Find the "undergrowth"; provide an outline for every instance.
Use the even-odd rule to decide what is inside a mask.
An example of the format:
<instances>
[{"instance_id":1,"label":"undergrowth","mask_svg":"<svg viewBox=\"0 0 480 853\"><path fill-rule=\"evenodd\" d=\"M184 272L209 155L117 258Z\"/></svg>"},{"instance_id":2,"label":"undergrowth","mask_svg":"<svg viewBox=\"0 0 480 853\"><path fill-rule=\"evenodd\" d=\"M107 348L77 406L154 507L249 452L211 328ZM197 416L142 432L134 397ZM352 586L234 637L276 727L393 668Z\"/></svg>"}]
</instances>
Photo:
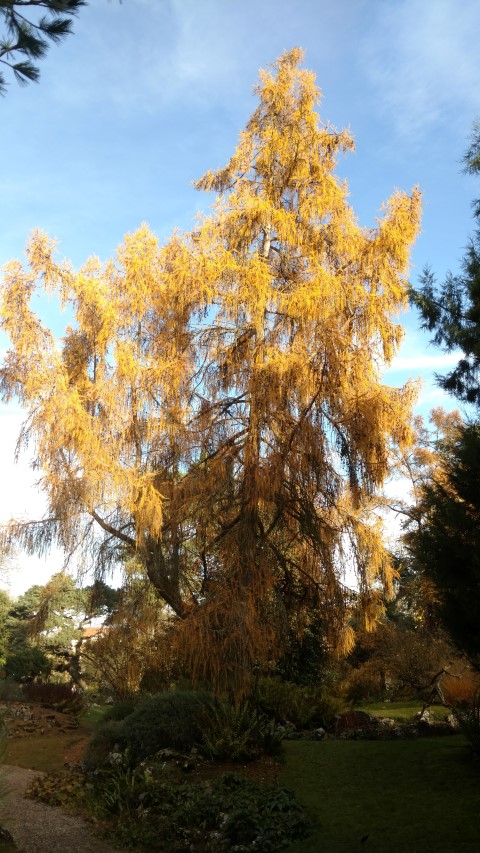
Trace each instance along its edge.
<instances>
[{"instance_id":1,"label":"undergrowth","mask_svg":"<svg viewBox=\"0 0 480 853\"><path fill-rule=\"evenodd\" d=\"M273 853L286 847L291 841L304 837L310 829L310 822L290 791L276 786L264 786L238 775L229 773L214 781L172 783L155 781L133 771L116 768L109 774L104 774L97 779L94 797L95 807L99 817L110 820L109 833L120 845L133 846L167 852L192 850L217 851L259 851Z\"/></svg>"}]
</instances>

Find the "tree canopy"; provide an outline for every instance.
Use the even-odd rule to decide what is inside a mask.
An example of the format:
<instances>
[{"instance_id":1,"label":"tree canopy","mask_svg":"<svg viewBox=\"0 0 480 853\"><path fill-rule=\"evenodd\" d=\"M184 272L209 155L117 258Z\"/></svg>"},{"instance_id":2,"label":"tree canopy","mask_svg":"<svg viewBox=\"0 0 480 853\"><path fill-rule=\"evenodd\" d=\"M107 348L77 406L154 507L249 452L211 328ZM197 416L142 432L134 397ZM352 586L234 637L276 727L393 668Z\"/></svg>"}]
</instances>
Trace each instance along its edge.
<instances>
[{"instance_id":1,"label":"tree canopy","mask_svg":"<svg viewBox=\"0 0 480 853\"><path fill-rule=\"evenodd\" d=\"M39 71L36 61L44 57L49 47L49 42L58 43L71 33L72 19L83 6L87 5L86 0L0 0L0 18L5 22L6 34L0 37L0 63L10 68L18 82L23 85L39 79ZM5 94L6 82L4 74L0 73L0 93Z\"/></svg>"},{"instance_id":2,"label":"tree canopy","mask_svg":"<svg viewBox=\"0 0 480 853\"><path fill-rule=\"evenodd\" d=\"M465 652L475 666L480 668L480 628L478 618L478 608L480 600L480 511L479 488L480 464L480 424L474 423L459 428L455 439L451 437L442 443L439 463L430 482L424 485L421 499L417 509L420 515L420 523L407 537L408 547L413 556L415 570L434 584L433 607L458 648Z\"/></svg>"},{"instance_id":3,"label":"tree canopy","mask_svg":"<svg viewBox=\"0 0 480 853\"><path fill-rule=\"evenodd\" d=\"M211 213L200 218L191 233L175 235L162 247L146 225L125 238L114 259L104 264L92 257L78 272L56 260L54 241L37 231L27 249L28 265L13 260L5 270L1 309L2 326L12 341L0 375L4 399L17 398L28 412L19 446L32 442L49 511L45 520L10 525L9 536L31 551L43 552L54 542L91 559L100 573L121 557L136 556L159 595L177 615L182 646L194 676L241 684L257 662L280 652L282 636L294 613L300 630L303 612L319 611L330 630L330 641L347 648L352 638L344 623L348 593L344 586L342 553L347 551L357 570L360 603L369 624L380 607L379 582L388 589L392 571L380 532L367 511L387 472L391 446L408 443L414 385L394 389L381 383L381 368L393 358L403 333L394 316L406 304L409 249L419 226L420 196L394 193L375 229L360 228L348 202L346 185L333 174L338 155L353 148L351 135L321 122L316 110L319 94L313 73L299 68L302 52L293 49L262 73L255 92L260 100L227 166L200 179L196 188L218 193ZM29 307L38 287L57 294L74 319L59 343Z\"/></svg>"},{"instance_id":4,"label":"tree canopy","mask_svg":"<svg viewBox=\"0 0 480 853\"><path fill-rule=\"evenodd\" d=\"M433 584L433 599L434 609L457 646L467 654L476 667L480 667L480 634L478 626L478 609L480 602L479 524L480 520L480 428L478 417L480 396L480 200L475 205L476 232L468 245L461 275L449 274L441 287L436 289L434 277L430 271L424 274L421 288L411 293L413 303L419 308L424 327L434 332L434 343L449 350L460 349L464 352L455 368L445 377L438 377L439 384L461 401L475 404L475 415L467 422L459 422L437 439L435 456L430 475L422 485L415 510L415 525L411 526L406 538L414 570ZM477 122L465 160L465 169L473 174L480 174L480 126Z\"/></svg>"},{"instance_id":5,"label":"tree canopy","mask_svg":"<svg viewBox=\"0 0 480 853\"><path fill-rule=\"evenodd\" d=\"M411 301L419 309L422 320L422 327L433 333L433 342L447 351L461 350L463 354L455 368L445 376L437 376L438 384L461 401L480 405L480 199L474 202L476 225L474 233L468 244L460 274L448 273L443 283L438 288L435 275L430 268L426 268L421 279L421 288L410 290ZM480 174L480 123L475 123L470 145L464 157L465 171L472 174Z\"/></svg>"}]
</instances>

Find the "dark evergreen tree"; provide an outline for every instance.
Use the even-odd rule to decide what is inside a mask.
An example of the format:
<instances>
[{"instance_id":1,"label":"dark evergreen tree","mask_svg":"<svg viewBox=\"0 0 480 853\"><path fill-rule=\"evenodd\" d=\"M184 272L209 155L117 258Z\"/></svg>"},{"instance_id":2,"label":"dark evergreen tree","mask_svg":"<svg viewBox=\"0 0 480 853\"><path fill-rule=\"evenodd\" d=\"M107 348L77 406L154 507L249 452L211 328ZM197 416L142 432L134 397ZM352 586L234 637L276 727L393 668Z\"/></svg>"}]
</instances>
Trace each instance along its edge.
<instances>
[{"instance_id":1,"label":"dark evergreen tree","mask_svg":"<svg viewBox=\"0 0 480 853\"><path fill-rule=\"evenodd\" d=\"M469 422L462 425L440 444L437 468L422 489L415 521L411 523L405 539L415 570L433 582L436 592L436 610L443 624L458 647L467 654L476 667L480 668L480 622L478 617L480 606L480 422L478 415L480 408L480 199L473 203L477 228L468 246L460 275L449 274L441 287L437 290L433 274L428 269L423 275L421 288L411 293L412 302L420 309L423 327L434 333L433 342L449 351L461 348L463 355L454 369L444 377L437 377L438 383L461 401L473 404L478 412ZM465 170L473 174L480 174L480 124L476 122L470 146L464 160Z\"/></svg>"},{"instance_id":2,"label":"dark evergreen tree","mask_svg":"<svg viewBox=\"0 0 480 853\"><path fill-rule=\"evenodd\" d=\"M421 509L422 520L417 528L407 536L408 547L412 554L416 569L432 580L437 591L435 609L457 647L465 653L476 667L480 669L480 622L479 618L480 596L480 423L472 423L464 426L459 432L458 439L444 448L441 468L432 482L424 487Z\"/></svg>"},{"instance_id":3,"label":"dark evergreen tree","mask_svg":"<svg viewBox=\"0 0 480 853\"><path fill-rule=\"evenodd\" d=\"M39 71L36 62L45 56L50 42L58 43L71 33L72 19L83 6L87 5L87 0L0 0L0 19L5 25L5 34L0 35L0 63L11 69L18 82L23 85L39 79ZM6 89L6 78L0 71L0 93L4 94Z\"/></svg>"},{"instance_id":4,"label":"dark evergreen tree","mask_svg":"<svg viewBox=\"0 0 480 853\"><path fill-rule=\"evenodd\" d=\"M442 285L437 287L434 273L427 266L421 278L421 287L416 290L412 288L410 293L411 301L419 310L422 318L422 327L433 333L433 342L448 352L460 349L464 354L454 369L445 376L437 376L438 384L461 401L480 405L480 198L474 202L474 213L477 226L468 244L460 274L448 273ZM480 174L480 122L475 122L471 142L464 158L464 171L473 174Z\"/></svg>"}]
</instances>

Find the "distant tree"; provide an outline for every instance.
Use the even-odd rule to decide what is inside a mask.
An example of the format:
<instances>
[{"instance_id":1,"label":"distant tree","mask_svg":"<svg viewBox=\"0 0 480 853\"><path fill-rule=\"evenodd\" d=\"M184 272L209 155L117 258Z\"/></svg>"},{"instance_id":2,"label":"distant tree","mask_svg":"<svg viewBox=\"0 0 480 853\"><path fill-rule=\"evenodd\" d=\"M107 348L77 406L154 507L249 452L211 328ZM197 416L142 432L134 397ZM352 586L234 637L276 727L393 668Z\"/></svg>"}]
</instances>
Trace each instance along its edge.
<instances>
[{"instance_id":1,"label":"distant tree","mask_svg":"<svg viewBox=\"0 0 480 853\"><path fill-rule=\"evenodd\" d=\"M103 583L95 584L95 600L92 602L92 587L80 588L69 575L62 572L56 574L43 586L32 586L11 606L8 621L8 645L11 653L18 657L22 649L22 658L29 659L30 651L33 647L41 652L49 661L50 670L57 673L67 673L72 680L80 684L81 678L79 651L84 625L95 615L106 615L110 611L106 606L106 602L111 605L113 591Z\"/></svg>"},{"instance_id":2,"label":"distant tree","mask_svg":"<svg viewBox=\"0 0 480 853\"><path fill-rule=\"evenodd\" d=\"M72 19L78 12L81 7L87 5L86 0L0 0L0 19L4 21L6 28L6 34L0 37L0 63L10 68L18 82L22 85L39 80L39 71L35 61L43 58L48 50L49 42L58 43L71 33ZM0 93L5 93L6 87L5 76L0 72Z\"/></svg>"},{"instance_id":3,"label":"distant tree","mask_svg":"<svg viewBox=\"0 0 480 853\"><path fill-rule=\"evenodd\" d=\"M477 225L466 251L460 274L448 273L443 284L438 288L434 273L427 267L420 280L421 287L410 291L411 302L420 310L423 328L434 333L433 343L447 351L460 349L463 354L455 368L445 376L437 376L438 384L461 401L480 405L480 198L474 202L474 215ZM465 171L472 174L480 174L480 122L475 122L471 142L464 158Z\"/></svg>"},{"instance_id":4,"label":"distant tree","mask_svg":"<svg viewBox=\"0 0 480 853\"><path fill-rule=\"evenodd\" d=\"M420 222L420 195L393 194L376 229L361 229L348 202L346 185L334 173L337 157L354 146L350 134L322 124L315 108L320 96L312 73L299 68L301 50L285 52L272 69L261 73L258 104L227 167L200 179L197 188L218 193L213 214L199 221L192 234L176 235L162 248L146 226L126 238L116 260L104 265L92 258L78 274L56 261L51 240L36 233L28 251L29 268L15 261L5 270L1 323L13 343L0 374L5 398L18 397L29 414L21 441L35 440L50 514L34 524L11 524L7 535L32 551L45 551L54 540L68 551L82 548L100 573L126 554L141 560L151 583L178 617L179 642L196 677L243 690L255 663L279 652L289 620L305 609L321 613L329 641L345 651L353 639L345 623L347 592L343 584L342 552L346 544L359 578L358 603L370 625L379 614L379 587L391 583L391 569L380 529L371 523L371 501L387 474L392 446L408 443L414 387L390 388L381 380L381 367L393 358L403 334L395 316L406 301L409 252ZM32 312L30 300L37 283L57 292L72 313L73 321L60 345Z\"/></svg>"},{"instance_id":5,"label":"distant tree","mask_svg":"<svg viewBox=\"0 0 480 853\"><path fill-rule=\"evenodd\" d=\"M8 594L4 590L0 590L0 668L5 665L8 646L9 628L9 614L12 606L12 602Z\"/></svg>"},{"instance_id":6,"label":"distant tree","mask_svg":"<svg viewBox=\"0 0 480 853\"><path fill-rule=\"evenodd\" d=\"M461 349L463 354L455 368L446 377L437 377L438 383L461 401L473 404L476 410L475 416L443 436L437 444L435 460L429 479L422 485L405 539L412 568L434 584L434 608L457 646L480 668L480 626L478 616L480 608L480 423L477 416L480 411L480 199L475 204L476 230L467 250L461 275L449 275L438 290L433 276L428 270L423 276L421 289L411 292L411 300L420 310L424 328L434 332L434 343L448 350ZM465 156L465 169L472 174L480 174L480 124L475 123L471 144Z\"/></svg>"},{"instance_id":7,"label":"distant tree","mask_svg":"<svg viewBox=\"0 0 480 853\"><path fill-rule=\"evenodd\" d=\"M465 652L474 665L480 669L480 621L478 617L480 602L480 423L472 423L461 428L455 441L451 440L443 446L441 462L430 482L424 485L421 499L417 508L420 512L420 523L409 530L405 538L415 571L433 583L435 594L431 605L459 649Z\"/></svg>"},{"instance_id":8,"label":"distant tree","mask_svg":"<svg viewBox=\"0 0 480 853\"><path fill-rule=\"evenodd\" d=\"M24 666L28 669L30 659L35 662L48 661L48 666L41 668L42 674L49 674L51 670L59 672L68 671L71 658L74 653L72 643L81 636L80 624L84 616L81 601L82 591L76 589L74 581L62 573L53 576L45 586L33 586L17 599L11 608L9 619L9 654L7 660L7 671L20 669Z\"/></svg>"},{"instance_id":9,"label":"distant tree","mask_svg":"<svg viewBox=\"0 0 480 853\"><path fill-rule=\"evenodd\" d=\"M121 593L120 589L112 588L101 579L96 579L93 584L85 587L86 599L86 613L91 617L96 617L100 616L106 619L111 616L115 612L119 605Z\"/></svg>"},{"instance_id":10,"label":"distant tree","mask_svg":"<svg viewBox=\"0 0 480 853\"><path fill-rule=\"evenodd\" d=\"M142 571L135 571L135 561L131 561L130 568L124 588L119 592L115 608L98 634L82 643L80 654L83 665L99 684L105 686L120 700L135 695L142 688L148 689L154 683L157 690L167 688L172 680L172 674L175 664L171 641L171 621L160 605L155 590Z\"/></svg>"}]
</instances>

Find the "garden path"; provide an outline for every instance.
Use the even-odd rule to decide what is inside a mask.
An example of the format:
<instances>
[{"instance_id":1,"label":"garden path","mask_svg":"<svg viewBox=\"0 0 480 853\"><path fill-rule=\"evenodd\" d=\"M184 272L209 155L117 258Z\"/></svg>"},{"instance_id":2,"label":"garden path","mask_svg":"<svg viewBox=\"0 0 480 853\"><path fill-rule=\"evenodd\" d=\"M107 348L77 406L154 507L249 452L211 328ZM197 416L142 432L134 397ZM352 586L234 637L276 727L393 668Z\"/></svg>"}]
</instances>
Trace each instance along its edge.
<instances>
[{"instance_id":1,"label":"garden path","mask_svg":"<svg viewBox=\"0 0 480 853\"><path fill-rule=\"evenodd\" d=\"M0 824L6 827L13 837L18 850L22 853L117 853L118 849L95 837L89 825L79 817L67 814L63 810L28 799L24 799L24 792L36 776L43 775L38 772L14 766L3 765L2 772L8 792L0 801Z\"/></svg>"}]
</instances>

